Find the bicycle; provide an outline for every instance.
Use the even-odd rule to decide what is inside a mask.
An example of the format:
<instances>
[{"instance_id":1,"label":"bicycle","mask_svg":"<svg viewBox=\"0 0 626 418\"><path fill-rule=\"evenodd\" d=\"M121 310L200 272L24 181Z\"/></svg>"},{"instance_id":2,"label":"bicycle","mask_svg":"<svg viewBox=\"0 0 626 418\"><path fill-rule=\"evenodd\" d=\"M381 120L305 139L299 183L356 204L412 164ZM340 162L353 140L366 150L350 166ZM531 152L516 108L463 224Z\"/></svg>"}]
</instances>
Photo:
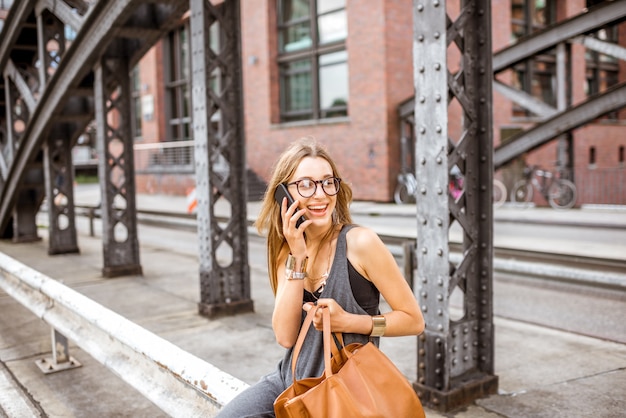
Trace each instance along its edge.
<instances>
[{"instance_id":1,"label":"bicycle","mask_svg":"<svg viewBox=\"0 0 626 418\"><path fill-rule=\"evenodd\" d=\"M505 185L498 179L494 178L493 183L492 200L494 208L498 208L502 206L506 200L507 196L507 190Z\"/></svg>"},{"instance_id":2,"label":"bicycle","mask_svg":"<svg viewBox=\"0 0 626 418\"><path fill-rule=\"evenodd\" d=\"M540 169L536 166L532 166L524 168L524 178L516 182L511 192L511 201L520 203L533 201L534 190L538 191L550 205L554 209L570 209L575 205L577 197L577 190L575 184L568 180L556 177L552 172Z\"/></svg>"},{"instance_id":3,"label":"bicycle","mask_svg":"<svg viewBox=\"0 0 626 418\"><path fill-rule=\"evenodd\" d=\"M498 208L503 205L506 200L507 196L507 191L506 186L499 180L493 177L492 202L494 208ZM464 177L459 173L453 173L450 178L449 185L450 193L455 201L461 196L463 189Z\"/></svg>"},{"instance_id":4,"label":"bicycle","mask_svg":"<svg viewBox=\"0 0 626 418\"><path fill-rule=\"evenodd\" d=\"M417 182L416 178L414 174L409 172L398 174L397 179L398 179L398 183L394 192L394 200L396 204L414 203L416 202Z\"/></svg>"}]
</instances>

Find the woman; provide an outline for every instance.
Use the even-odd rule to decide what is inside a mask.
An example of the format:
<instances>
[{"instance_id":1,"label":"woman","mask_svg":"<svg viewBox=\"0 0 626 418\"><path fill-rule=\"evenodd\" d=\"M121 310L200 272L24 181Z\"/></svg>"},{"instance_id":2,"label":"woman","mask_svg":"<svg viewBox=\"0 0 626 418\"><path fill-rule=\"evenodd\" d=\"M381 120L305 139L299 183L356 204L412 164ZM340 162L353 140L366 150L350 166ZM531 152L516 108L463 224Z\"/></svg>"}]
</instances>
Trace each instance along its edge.
<instances>
[{"instance_id":1,"label":"woman","mask_svg":"<svg viewBox=\"0 0 626 418\"><path fill-rule=\"evenodd\" d=\"M326 306L331 314L331 331L343 333L345 345L355 342L365 343L371 338L377 346L380 335L395 336L418 335L425 329L422 313L412 292L391 254L377 235L371 229L353 225L349 210L352 194L350 186L341 179L335 164L325 149L312 138L308 137L297 141L281 155L274 170L257 222L258 231L267 232L267 249L270 283L275 295L272 325L278 343L288 349L276 370L239 395L222 410L219 417L273 417L273 402L293 381L290 364L292 353L304 316L314 306ZM296 379L320 376L324 370L322 334L312 329L307 334L296 368ZM273 192L283 183L295 201L289 206L286 197L277 204ZM392 310L380 316L379 305L381 293ZM313 321L317 331L322 329L321 312ZM298 220L302 215L306 220L296 228Z\"/></svg>"}]
</instances>

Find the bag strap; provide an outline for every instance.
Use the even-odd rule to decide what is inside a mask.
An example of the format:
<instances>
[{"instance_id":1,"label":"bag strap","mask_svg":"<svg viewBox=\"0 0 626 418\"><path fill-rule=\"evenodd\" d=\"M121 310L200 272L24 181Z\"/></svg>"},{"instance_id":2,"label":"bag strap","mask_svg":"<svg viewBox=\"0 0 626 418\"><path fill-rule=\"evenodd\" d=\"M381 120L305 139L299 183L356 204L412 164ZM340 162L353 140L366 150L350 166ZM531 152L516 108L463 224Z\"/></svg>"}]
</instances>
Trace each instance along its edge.
<instances>
[{"instance_id":1,"label":"bag strap","mask_svg":"<svg viewBox=\"0 0 626 418\"><path fill-rule=\"evenodd\" d=\"M310 308L300 330L296 344L294 348L292 359L292 373L293 381L296 382L296 375L295 371L297 362L303 343L317 311L321 309L323 318L323 332L324 352L325 374L326 378L332 376L331 359L331 344L330 315L329 309L323 306Z\"/></svg>"}]
</instances>

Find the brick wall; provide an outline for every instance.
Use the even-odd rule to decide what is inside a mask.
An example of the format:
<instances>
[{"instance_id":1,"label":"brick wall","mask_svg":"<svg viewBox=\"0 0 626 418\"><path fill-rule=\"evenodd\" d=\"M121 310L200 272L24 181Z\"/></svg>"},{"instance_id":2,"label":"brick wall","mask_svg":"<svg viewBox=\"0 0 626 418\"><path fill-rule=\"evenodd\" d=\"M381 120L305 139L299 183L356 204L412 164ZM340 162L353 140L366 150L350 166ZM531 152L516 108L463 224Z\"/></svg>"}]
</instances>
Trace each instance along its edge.
<instances>
[{"instance_id":1,"label":"brick wall","mask_svg":"<svg viewBox=\"0 0 626 418\"><path fill-rule=\"evenodd\" d=\"M250 168L267 180L271 172L272 165L288 144L301 136L312 135L325 144L335 158L345 180L353 186L355 199L389 201L395 185L399 157L397 105L413 94L411 47L412 39L412 3L407 1L357 0L347 1L348 33L347 45L349 73L349 116L348 120L284 125L277 123L278 105L274 0L244 0L241 7L243 27L244 98L247 158Z\"/></svg>"}]
</instances>

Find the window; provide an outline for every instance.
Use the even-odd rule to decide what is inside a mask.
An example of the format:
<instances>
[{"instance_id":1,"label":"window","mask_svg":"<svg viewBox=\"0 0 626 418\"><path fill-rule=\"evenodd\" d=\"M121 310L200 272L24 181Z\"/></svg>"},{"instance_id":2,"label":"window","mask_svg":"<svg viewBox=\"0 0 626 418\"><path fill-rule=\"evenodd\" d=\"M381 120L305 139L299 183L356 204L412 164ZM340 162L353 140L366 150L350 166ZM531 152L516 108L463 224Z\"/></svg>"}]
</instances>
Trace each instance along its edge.
<instances>
[{"instance_id":1,"label":"window","mask_svg":"<svg viewBox=\"0 0 626 418\"><path fill-rule=\"evenodd\" d=\"M191 130L191 107L190 84L191 80L190 65L190 54L189 29L187 24L169 33L168 40L168 50L166 55L167 75L166 88L168 127L168 139L172 141L185 140L192 139Z\"/></svg>"},{"instance_id":2,"label":"window","mask_svg":"<svg viewBox=\"0 0 626 418\"><path fill-rule=\"evenodd\" d=\"M595 147L591 146L589 150L589 165L594 166L596 163L596 151Z\"/></svg>"},{"instance_id":3,"label":"window","mask_svg":"<svg viewBox=\"0 0 626 418\"><path fill-rule=\"evenodd\" d=\"M619 146L618 151L618 163L621 165L623 165L625 156L625 152L624 151L625 147L623 146Z\"/></svg>"},{"instance_id":4,"label":"window","mask_svg":"<svg viewBox=\"0 0 626 418\"><path fill-rule=\"evenodd\" d=\"M280 83L280 114L281 122L322 119L348 116L348 81L347 52L345 46L345 40L347 36L347 19L344 0L277 0L278 26L278 59Z\"/></svg>"},{"instance_id":5,"label":"window","mask_svg":"<svg viewBox=\"0 0 626 418\"><path fill-rule=\"evenodd\" d=\"M187 141L192 139L191 88L191 71L189 25L187 23L168 34L165 57L166 79L165 87L166 91L167 135L167 141ZM184 147L169 147L161 156L161 161L166 161L166 165L192 165L192 147L186 146Z\"/></svg>"},{"instance_id":6,"label":"window","mask_svg":"<svg viewBox=\"0 0 626 418\"><path fill-rule=\"evenodd\" d=\"M142 118L141 95L141 84L139 74L139 67L138 65L133 68L131 75L131 87L132 105L132 109L133 113L132 118L133 123L132 126L133 135L136 140L142 137Z\"/></svg>"},{"instance_id":7,"label":"window","mask_svg":"<svg viewBox=\"0 0 626 418\"><path fill-rule=\"evenodd\" d=\"M513 79L513 85L518 89L526 92L552 106L556 107L556 65L555 50L552 49L514 66ZM555 22L555 0L512 0L511 41L515 43L521 38L542 29ZM513 110L515 116L527 117L532 113L516 105Z\"/></svg>"}]
</instances>

